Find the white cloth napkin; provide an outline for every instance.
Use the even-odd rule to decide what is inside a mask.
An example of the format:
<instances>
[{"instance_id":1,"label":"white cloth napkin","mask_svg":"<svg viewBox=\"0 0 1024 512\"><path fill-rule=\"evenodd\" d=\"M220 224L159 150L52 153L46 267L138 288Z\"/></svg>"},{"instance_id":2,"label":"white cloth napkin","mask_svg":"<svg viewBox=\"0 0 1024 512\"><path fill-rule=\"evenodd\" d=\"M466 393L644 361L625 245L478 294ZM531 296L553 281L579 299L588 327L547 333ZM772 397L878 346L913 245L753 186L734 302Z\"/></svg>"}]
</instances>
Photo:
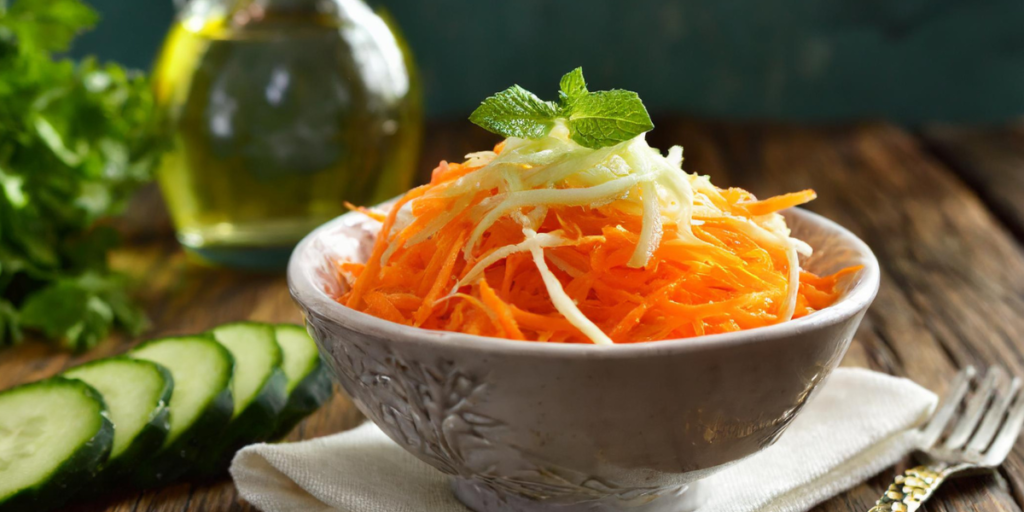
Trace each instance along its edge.
<instances>
[{"instance_id":1,"label":"white cloth napkin","mask_svg":"<svg viewBox=\"0 0 1024 512\"><path fill-rule=\"evenodd\" d=\"M918 440L918 431L911 429L926 419L935 406L936 396L911 381L861 369L843 368L837 369L817 395L775 445L710 477L705 488L710 499L699 512L802 512L893 465L910 451ZM464 512L468 510L450 493L447 477L405 452L370 422L348 432L292 444L259 444L244 448L235 458L230 469L241 497L265 512Z\"/></svg>"}]
</instances>

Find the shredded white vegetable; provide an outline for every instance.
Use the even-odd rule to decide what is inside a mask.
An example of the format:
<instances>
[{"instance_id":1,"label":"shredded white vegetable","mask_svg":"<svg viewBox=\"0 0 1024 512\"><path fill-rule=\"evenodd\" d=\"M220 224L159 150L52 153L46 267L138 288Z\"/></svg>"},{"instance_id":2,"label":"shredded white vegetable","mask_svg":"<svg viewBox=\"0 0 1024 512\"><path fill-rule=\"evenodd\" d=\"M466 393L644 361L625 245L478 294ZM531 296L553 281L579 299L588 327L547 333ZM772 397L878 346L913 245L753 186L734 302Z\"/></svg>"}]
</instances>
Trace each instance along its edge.
<instances>
[{"instance_id":1,"label":"shredded white vegetable","mask_svg":"<svg viewBox=\"0 0 1024 512\"><path fill-rule=\"evenodd\" d=\"M511 192L495 207L488 212L476 226L466 244L465 255L468 261L471 252L484 232L501 218L525 207L558 205L563 206L596 206L610 202L641 182L655 177L649 173L645 175L635 174L620 178L592 187L581 189L539 189Z\"/></svg>"},{"instance_id":2,"label":"shredded white vegetable","mask_svg":"<svg viewBox=\"0 0 1024 512\"><path fill-rule=\"evenodd\" d=\"M626 213L642 215L642 226L637 245L627 264L635 268L646 267L661 243L699 245L708 250L710 245L694 236L691 227L709 220L730 223L738 230L761 244L785 251L789 267L787 294L781 310L786 321L794 315L799 282L799 256L811 254L807 243L792 238L781 216L774 214L755 223L746 218L733 216L716 206L727 202L708 177L682 171L683 149L674 145L665 156L649 146L643 135L619 144L596 150L585 148L573 142L565 126L556 126L548 136L534 140L508 138L501 152L483 151L466 155L468 166L482 166L447 185L440 193L448 197L458 197L453 208L439 215L405 242L408 246L419 243L434 235L468 207L477 192L497 189L498 193L477 204L469 213L471 218L479 219L463 249L465 258L470 261L474 250L488 229L501 219L511 217L523 226L525 241L496 249L478 261L458 283L452 292L479 279L485 269L515 253L529 251L557 310L596 344L611 344L610 338L581 313L547 265L544 249L578 243L555 233L536 233L550 206L599 206L612 204ZM397 233L414 221L409 204L397 216L393 233ZM564 261L549 255L552 264L571 275L579 272ZM674 222L676 237L663 241L663 222ZM393 240L383 255L384 262L399 248Z\"/></svg>"},{"instance_id":3,"label":"shredded white vegetable","mask_svg":"<svg viewBox=\"0 0 1024 512\"><path fill-rule=\"evenodd\" d=\"M790 244L786 251L789 268L788 287L786 298L782 308L783 313L782 318L785 322L792 319L795 312L797 297L799 286L799 275L800 269L797 252L794 245Z\"/></svg>"},{"instance_id":4,"label":"shredded white vegetable","mask_svg":"<svg viewBox=\"0 0 1024 512\"><path fill-rule=\"evenodd\" d=\"M627 265L636 268L645 267L659 244L662 234L661 214L658 202L655 186L652 182L642 182L640 186L643 200L643 212L642 227L638 243Z\"/></svg>"},{"instance_id":5,"label":"shredded white vegetable","mask_svg":"<svg viewBox=\"0 0 1024 512\"><path fill-rule=\"evenodd\" d=\"M546 263L543 250L537 239L537 234L533 229L523 228L526 241L542 279L556 309L573 325L597 345L610 345L614 343L605 333L581 312L573 301L566 293L557 277L551 272Z\"/></svg>"},{"instance_id":6,"label":"shredded white vegetable","mask_svg":"<svg viewBox=\"0 0 1024 512\"><path fill-rule=\"evenodd\" d=\"M571 245L576 243L557 234L547 233L536 234L534 241L526 240L517 244L504 246L494 251L478 261L467 273L465 277L456 284L453 290L454 291L473 282L482 274L485 269L515 253L529 251L532 244L536 244L543 248L558 247Z\"/></svg>"}]
</instances>

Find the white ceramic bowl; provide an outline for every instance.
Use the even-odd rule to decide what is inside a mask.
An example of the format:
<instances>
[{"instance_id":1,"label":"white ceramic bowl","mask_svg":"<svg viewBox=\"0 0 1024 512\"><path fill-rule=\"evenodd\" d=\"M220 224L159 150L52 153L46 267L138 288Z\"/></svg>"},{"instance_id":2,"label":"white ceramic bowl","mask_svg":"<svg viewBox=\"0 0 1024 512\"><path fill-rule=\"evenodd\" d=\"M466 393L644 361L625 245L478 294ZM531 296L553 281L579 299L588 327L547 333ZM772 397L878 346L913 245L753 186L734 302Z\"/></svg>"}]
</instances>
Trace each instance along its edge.
<instances>
[{"instance_id":1,"label":"white ceramic bowl","mask_svg":"<svg viewBox=\"0 0 1024 512\"><path fill-rule=\"evenodd\" d=\"M842 358L879 285L879 265L868 247L845 229L818 215L795 209L784 213L795 235L816 249L802 266L823 275L854 264L864 268L847 281L840 301L825 310L782 324L740 332L637 344L606 346L525 342L419 329L388 322L343 306L332 299L345 290L334 269L337 258L364 260L370 252L376 223L354 212L327 223L304 239L294 251L288 270L289 287L335 377L366 416L411 454L453 477L454 491L469 507L481 512L589 511L682 512L700 504L699 480L774 443Z\"/></svg>"}]
</instances>

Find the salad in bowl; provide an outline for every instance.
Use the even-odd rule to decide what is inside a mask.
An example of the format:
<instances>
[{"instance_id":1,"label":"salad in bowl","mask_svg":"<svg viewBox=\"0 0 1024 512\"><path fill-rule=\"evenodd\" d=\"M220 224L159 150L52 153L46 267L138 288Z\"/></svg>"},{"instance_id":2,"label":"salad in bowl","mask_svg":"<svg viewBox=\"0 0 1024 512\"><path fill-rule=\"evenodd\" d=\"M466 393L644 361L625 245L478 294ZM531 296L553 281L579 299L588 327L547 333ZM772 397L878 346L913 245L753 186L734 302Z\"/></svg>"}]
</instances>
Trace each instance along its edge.
<instances>
[{"instance_id":1,"label":"salad in bowl","mask_svg":"<svg viewBox=\"0 0 1024 512\"><path fill-rule=\"evenodd\" d=\"M483 512L556 511L684 511L699 507L701 479L774 443L840 361L878 287L879 267L869 248L843 227L795 207L816 197L810 189L761 200L743 189L714 187L708 177L682 171L682 147L662 152L647 145L644 134L654 126L636 93L618 90L590 92L579 68L562 78L558 102L545 101L517 86L486 99L470 120L506 138L492 149L471 154L461 163L440 163L427 183L384 205L360 207L312 232L296 249L289 265L289 286L333 375L371 421L412 454L451 476L456 495L472 509Z\"/></svg>"}]
</instances>

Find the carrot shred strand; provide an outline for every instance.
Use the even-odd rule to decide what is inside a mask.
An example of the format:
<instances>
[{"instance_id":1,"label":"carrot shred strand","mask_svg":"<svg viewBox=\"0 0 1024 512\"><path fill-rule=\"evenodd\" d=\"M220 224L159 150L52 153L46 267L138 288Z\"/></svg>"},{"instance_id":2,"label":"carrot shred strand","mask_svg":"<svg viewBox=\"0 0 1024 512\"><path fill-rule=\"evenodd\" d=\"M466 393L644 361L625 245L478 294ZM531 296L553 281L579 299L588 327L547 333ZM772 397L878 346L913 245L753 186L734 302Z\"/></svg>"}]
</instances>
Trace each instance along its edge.
<instances>
[{"instance_id":1,"label":"carrot shred strand","mask_svg":"<svg viewBox=\"0 0 1024 512\"><path fill-rule=\"evenodd\" d=\"M337 262L336 273L351 286L336 299L349 307L394 322L418 327L537 342L593 343L550 297L542 274L532 258L524 228L529 222L536 237L553 237L560 242L542 247L543 258L575 307L615 343L630 343L699 336L767 326L807 315L831 305L843 294L846 281L861 268L851 266L825 277L801 269L794 300L790 296L792 254L764 241L750 225L766 230L780 219L776 212L808 202L817 196L810 189L759 200L743 189L704 188L701 201L705 209L694 214L692 226L680 226L667 216L656 220L657 241L645 265L634 265L644 223L642 214L620 200L587 206L532 206L496 220L475 240L473 210L500 200L506 185L476 186L469 195L449 193L468 180L476 184L478 166L441 162L433 172L429 184L413 189L396 202L387 214L345 204L383 224L366 263ZM496 155L507 151L507 140L494 147ZM521 181L530 177L531 166L523 166ZM720 217L704 213L708 208L722 211ZM410 214L399 224L400 210ZM486 268L474 268L487 258Z\"/></svg>"}]
</instances>

